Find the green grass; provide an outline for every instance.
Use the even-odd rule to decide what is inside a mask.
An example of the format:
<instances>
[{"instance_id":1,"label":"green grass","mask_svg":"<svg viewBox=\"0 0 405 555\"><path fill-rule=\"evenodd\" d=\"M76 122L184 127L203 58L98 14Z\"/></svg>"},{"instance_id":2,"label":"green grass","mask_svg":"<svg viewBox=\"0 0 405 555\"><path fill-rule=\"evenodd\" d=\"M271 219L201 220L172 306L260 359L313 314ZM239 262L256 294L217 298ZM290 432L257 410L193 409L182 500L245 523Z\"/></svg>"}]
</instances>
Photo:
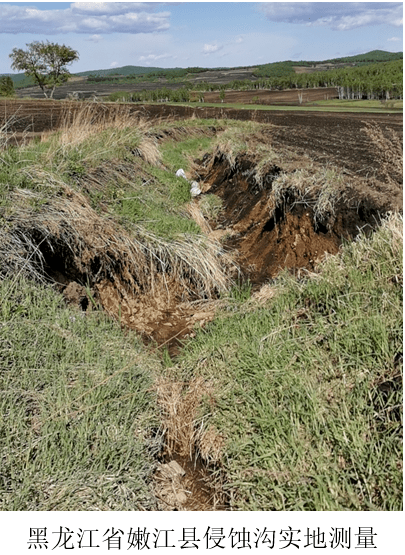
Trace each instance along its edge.
<instances>
[{"instance_id":1,"label":"green grass","mask_svg":"<svg viewBox=\"0 0 405 555\"><path fill-rule=\"evenodd\" d=\"M164 163L171 171L175 172L182 167L186 172L190 167L190 162L204 153L208 150L212 142L212 138L210 137L197 136L181 141L167 141L161 146L162 160Z\"/></svg>"},{"instance_id":2,"label":"green grass","mask_svg":"<svg viewBox=\"0 0 405 555\"><path fill-rule=\"evenodd\" d=\"M233 500L232 508L239 510L402 510L402 428L401 424L402 386L395 382L402 370L395 361L402 349L402 240L397 230L403 223L386 225L369 239L346 245L340 256L328 258L317 275L301 282L285 273L276 281L276 296L263 307L248 299L243 289L234 290L223 313L186 346L177 367L178 378L185 379L197 375L215 383L216 396L206 407L206 426L213 425L226 442L221 460L227 489ZM387 386L386 393L378 387L383 384Z\"/></svg>"},{"instance_id":3,"label":"green grass","mask_svg":"<svg viewBox=\"0 0 405 555\"><path fill-rule=\"evenodd\" d=\"M127 510L154 509L155 501L148 485L154 466L154 456L160 447L160 439L154 437L154 430L160 425L157 408L151 389L154 373L161 365L153 352L147 352L133 333L123 334L118 324L98 312L85 314L77 310L66 308L62 296L49 289L18 279L0 281L0 355L2 370L0 377L0 401L2 418L0 422L0 509L5 510Z\"/></svg>"},{"instance_id":4,"label":"green grass","mask_svg":"<svg viewBox=\"0 0 405 555\"><path fill-rule=\"evenodd\" d=\"M50 179L61 185L64 183L86 194L95 210L108 213L127 229L136 224L165 239L173 239L182 234L197 234L201 231L198 225L185 214L184 205L191 199L189 182L174 175L179 166L188 168L190 155L209 146L209 137L198 137L178 143L172 141L161 146L164 165L160 163L160 154L156 145L145 137L145 130L134 125L110 129L106 128L97 133L84 124L83 129L78 129L56 132L43 142L35 141L22 148L9 148L2 153L2 163L0 169L0 204L8 205L11 210L10 192L17 188L41 192L44 196L44 203L52 195L60 195L60 187L51 189L47 183ZM89 182L89 175L98 175L101 170L102 177L98 187ZM145 159L140 158L135 152L140 152Z\"/></svg>"},{"instance_id":5,"label":"green grass","mask_svg":"<svg viewBox=\"0 0 405 555\"><path fill-rule=\"evenodd\" d=\"M362 111L365 109L379 109L384 111L389 110L403 110L403 100L396 100L383 102L379 100L346 100L332 99L330 100L321 100L309 103L305 103L306 105L317 106L323 106L341 108L356 108Z\"/></svg>"}]
</instances>

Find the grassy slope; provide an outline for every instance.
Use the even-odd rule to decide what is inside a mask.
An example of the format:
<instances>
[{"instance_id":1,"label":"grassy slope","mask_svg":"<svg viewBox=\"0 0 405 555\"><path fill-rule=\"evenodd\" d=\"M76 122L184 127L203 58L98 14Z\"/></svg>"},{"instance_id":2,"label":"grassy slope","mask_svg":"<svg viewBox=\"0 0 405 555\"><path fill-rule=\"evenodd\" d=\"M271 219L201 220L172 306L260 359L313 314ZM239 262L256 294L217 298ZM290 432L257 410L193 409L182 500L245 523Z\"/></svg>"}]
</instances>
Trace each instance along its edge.
<instances>
[{"instance_id":1,"label":"grassy slope","mask_svg":"<svg viewBox=\"0 0 405 555\"><path fill-rule=\"evenodd\" d=\"M401 424L402 386L388 387L402 372L395 362L402 350L402 219L394 219L369 239L346 245L339 256L330 258L321 266L319 274L302 281L284 274L274 285L274 298L261 307L253 301L240 299L229 303L225 311L187 346L176 369L183 379L196 374L214 382L217 393L215 403L211 399L206 409L208 420L227 441L221 459L227 478L227 489L233 500L233 509L245 510L402 510L402 428Z\"/></svg>"},{"instance_id":2,"label":"grassy slope","mask_svg":"<svg viewBox=\"0 0 405 555\"><path fill-rule=\"evenodd\" d=\"M65 130L50 136L48 140L30 144L24 149L10 149L3 154L0 172L0 190L3 204L9 204L9 193L18 188L30 189L45 195L57 196L65 184L79 191L84 189L93 208L113 217L126 228L134 224L142 224L146 229L163 237L173 237L179 233L199 233L199 228L184 214L183 205L190 200L190 186L185 180L175 176L175 172L160 163L160 155L153 140L145 137L146 128L138 127L124 117L114 122L103 124L94 132L91 126L81 125L81 118L85 119L86 115L79 114L73 130ZM88 175L93 176L103 166L102 187L87 184ZM44 174L62 186L51 189L43 182ZM108 130L108 126L115 127L114 131Z\"/></svg>"}]
</instances>

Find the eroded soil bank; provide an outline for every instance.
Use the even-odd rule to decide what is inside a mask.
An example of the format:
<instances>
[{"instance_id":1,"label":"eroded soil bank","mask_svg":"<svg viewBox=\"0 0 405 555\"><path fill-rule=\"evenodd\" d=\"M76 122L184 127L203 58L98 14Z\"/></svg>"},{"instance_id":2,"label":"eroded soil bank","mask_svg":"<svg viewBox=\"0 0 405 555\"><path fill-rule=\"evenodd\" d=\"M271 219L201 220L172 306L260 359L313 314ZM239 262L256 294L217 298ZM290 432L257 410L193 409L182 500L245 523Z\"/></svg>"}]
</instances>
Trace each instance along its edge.
<instances>
[{"instance_id":1,"label":"eroded soil bank","mask_svg":"<svg viewBox=\"0 0 405 555\"><path fill-rule=\"evenodd\" d=\"M308 195L297 189L295 179L302 168L286 172L277 164L269 164L266 171L260 174L255 156L241 155L230 161L224 152L218 151L196 162L193 173L204 185L204 193L192 202L197 208L206 195L217 195L222 201L222 209L216 219L206 221L206 232L211 238L223 243L234 258L240 270L239 279L250 281L257 293L262 285L276 277L279 272L286 269L302 277L315 270L317 264L325 255L337 253L342 242L353 240L361 232L372 233L382 217L390 210L398 209L395 199L369 187L369 183L360 179L343 181L341 174L336 184L336 190L328 209L320 211L319 200L323 186L328 187L330 183L320 183L320 189L314 186ZM201 387L193 390L189 384L174 384L169 381L158 386L168 420L172 411L173 428L170 448L162 454L157 466L154 486L161 510L227 510L227 500L221 489L220 480L213 484L212 471L198 454L200 437L196 439L194 425L197 409L202 398ZM120 321L122 326L137 329L147 344L151 342L174 359L183 343L195 335L196 326L203 326L215 316L215 301L198 300L182 302L182 288L174 279L162 277L156 281L153 294L149 291L131 294L124 284L105 279L94 282L92 291L95 298L107 312ZM70 281L63 291L67 300L87 309L90 305L85 288ZM317 177L320 167L311 165L304 175L308 180ZM281 175L289 176L281 190L278 179ZM178 430L177 426L186 428L185 438ZM394 189L399 186L393 182L389 185Z\"/></svg>"},{"instance_id":2,"label":"eroded soil bank","mask_svg":"<svg viewBox=\"0 0 405 555\"><path fill-rule=\"evenodd\" d=\"M324 255L336 254L343 241L353 240L360 232L371 232L388 211L399 209L395 195L388 195L370 187L370 182L334 173L319 177L320 167L302 159L309 169L297 168L286 171L280 166L269 163L264 173L254 156L243 154L231 161L224 152L218 151L196 162L192 174L203 185L203 194L192 202L208 237L220 249L224 249L235 264L229 266L230 279L249 280L256 290L267 281L275 278L280 271L286 269L299 275L304 271L313 271ZM200 296L197 290L186 295L183 286L174 275L159 270L149 287L130 287L125 270L118 265L114 273L100 272L100 262L94 259L84 273L70 253L59 253L57 244L53 250L41 246L47 265L47 273L59 283L67 301L85 310L91 308L94 301L102 306L105 311L119 321L122 327L136 329L147 343L153 342L172 357L176 356L184 341L194 336L196 327L203 326L213 318L218 301ZM198 207L206 195L215 195L222 200L222 208L214 220L205 219ZM401 197L400 186L392 182L390 188ZM336 187L320 203L324 189ZM297 184L302 179L307 185L301 191ZM87 279L90 289L83 287Z\"/></svg>"},{"instance_id":3,"label":"eroded soil bank","mask_svg":"<svg viewBox=\"0 0 405 555\"><path fill-rule=\"evenodd\" d=\"M296 273L304 269L312 271L325 254L336 254L343 241L353 240L361 231L370 233L389 210L400 210L393 197L387 198L387 194L371 189L369 183L359 179L355 181L349 179L341 185L329 207L320 216L317 212L317 196L321 194L321 190L315 190L304 195L295 188L293 172L283 191L277 191L276 199L272 184L283 171L278 165L270 166L266 174L258 179L256 162L248 156L240 156L231 164L223 153L202 161L198 173L208 185L206 193L216 194L222 199L224 208L218 221L211 224L217 237L223 237L228 247L237 253L238 264L244 269L244 274L254 285L259 286L286 268ZM390 184L397 194L401 196L400 185ZM308 172L305 176L310 183L311 176Z\"/></svg>"}]
</instances>

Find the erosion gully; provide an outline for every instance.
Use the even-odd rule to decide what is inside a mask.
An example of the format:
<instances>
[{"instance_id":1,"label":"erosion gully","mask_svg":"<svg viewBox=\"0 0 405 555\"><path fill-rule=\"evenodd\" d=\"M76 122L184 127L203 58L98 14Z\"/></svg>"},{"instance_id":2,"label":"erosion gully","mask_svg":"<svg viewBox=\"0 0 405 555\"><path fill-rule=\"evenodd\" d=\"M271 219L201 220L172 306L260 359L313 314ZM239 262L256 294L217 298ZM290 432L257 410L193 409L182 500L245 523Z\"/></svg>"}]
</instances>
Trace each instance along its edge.
<instances>
[{"instance_id":1,"label":"erosion gully","mask_svg":"<svg viewBox=\"0 0 405 555\"><path fill-rule=\"evenodd\" d=\"M362 230L371 232L383 214L392 206L383 194L371 194L360 185L355 191L348 187L341 199L337 199L334 213L326 216L323 221L315 221L311 203L303 203L292 193L287 194L283 204L271 212L269 208L269 197L274 181L283 169L275 165L269 168L263 183L259 186L255 177L256 163L250 156L241 156L231 165L224 153L203 157L198 163L195 175L204 182L204 194L216 194L223 200L223 210L217 221L210 222L211 234L218 239L228 237L225 242L226 248L234 253L244 279L248 279L256 290L286 268L293 273L304 275L306 270L312 271L325 254L336 254L343 240L351 240ZM145 343L152 343L159 349L166 348L173 361L178 355L183 344L194 336L196 325L203 326L214 317L214 311L197 305L178 303L175 293L168 301L167 292L142 299L127 299L127 315L137 314L135 326L133 318L123 319L122 298L115 298L112 283L99 287L99 298L107 312L117 315L119 309L122 326L134 328L141 332ZM161 454L155 478L155 492L162 510L227 510L227 499L211 483L211 471L200 458L176 454L174 450ZM63 292L68 301L83 305L85 294L78 284L70 282Z\"/></svg>"},{"instance_id":2,"label":"erosion gully","mask_svg":"<svg viewBox=\"0 0 405 555\"><path fill-rule=\"evenodd\" d=\"M330 162L337 163L349 177L358 176L363 178L355 188L349 186L336 203L334 212L323 221L315 221L312 207L290 192L275 210L269 210L269 198L275 178L285 169L275 165L270 167L260 187L255 177L255 160L247 155L239 157L231 164L223 153L203 157L197 164L194 177L204 183L203 194L216 194L222 199L223 209L219 218L210 224L212 236L222 241L226 248L234 253L244 279L249 279L254 289L258 289L285 268L296 274L312 271L325 254L336 254L343 240L352 240L361 230L371 232L385 212L402 207L402 186L391 182L382 184L381 165L376 154L360 132L365 120L370 120L370 115L262 113L254 116L274 125L271 136L280 144L294 148L295 154L304 154L319 163ZM166 348L171 358L175 359L183 345L194 336L196 326L203 326L214 317L214 310L206 305L179 303L175 288L169 299L166 292L143 299L126 299L128 319L122 312L122 301L107 282L98 286L98 297L104 309L112 315L120 315L122 327L135 327L148 345L152 343L158 349ZM200 458L181 455L172 450L161 454L155 478L154 489L162 510L227 510L227 497L212 485L211 471ZM228 117L236 119L250 119L253 115L248 110L238 113L233 110L196 109L148 106L142 109L148 117ZM86 310L89 305L86 290L71 276L62 275L56 267L52 267L53 278L61 283L66 301ZM402 117L377 116L380 124L402 128ZM371 175L374 180L368 183L363 180ZM136 314L136 326L129 316Z\"/></svg>"}]
</instances>

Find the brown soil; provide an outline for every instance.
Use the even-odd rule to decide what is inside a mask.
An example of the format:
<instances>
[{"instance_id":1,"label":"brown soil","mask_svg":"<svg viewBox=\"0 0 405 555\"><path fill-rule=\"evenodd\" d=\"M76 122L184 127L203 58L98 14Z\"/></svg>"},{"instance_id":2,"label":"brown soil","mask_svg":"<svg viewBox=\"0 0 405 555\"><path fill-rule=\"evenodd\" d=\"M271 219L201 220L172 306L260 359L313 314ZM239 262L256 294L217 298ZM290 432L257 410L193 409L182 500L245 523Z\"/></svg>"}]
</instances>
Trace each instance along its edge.
<instances>
[{"instance_id":1,"label":"brown soil","mask_svg":"<svg viewBox=\"0 0 405 555\"><path fill-rule=\"evenodd\" d=\"M321 100L329 100L338 98L337 88L331 87L327 88L305 89L296 89L279 91L275 90L226 91L223 102L227 103L250 104L273 105L295 106L304 105L309 102L313 102ZM210 103L221 103L219 92L206 92L204 95L204 101ZM198 95L196 94L194 99L198 100ZM301 103L299 95L302 95Z\"/></svg>"},{"instance_id":2,"label":"brown soil","mask_svg":"<svg viewBox=\"0 0 405 555\"><path fill-rule=\"evenodd\" d=\"M167 278L161 278L161 282L156 282L153 292L140 293L135 296L128 293L124 285L104 280L95 285L95 291L96 297L107 313L118 319L122 326L137 330L147 343L154 341L161 348L165 347L171 357L176 356L185 339L195 336L195 325L201 326L214 318L214 310L210 308L208 303L203 303L204 309L199 308L201 303L182 302L181 299L183 291L173 279Z\"/></svg>"}]
</instances>

